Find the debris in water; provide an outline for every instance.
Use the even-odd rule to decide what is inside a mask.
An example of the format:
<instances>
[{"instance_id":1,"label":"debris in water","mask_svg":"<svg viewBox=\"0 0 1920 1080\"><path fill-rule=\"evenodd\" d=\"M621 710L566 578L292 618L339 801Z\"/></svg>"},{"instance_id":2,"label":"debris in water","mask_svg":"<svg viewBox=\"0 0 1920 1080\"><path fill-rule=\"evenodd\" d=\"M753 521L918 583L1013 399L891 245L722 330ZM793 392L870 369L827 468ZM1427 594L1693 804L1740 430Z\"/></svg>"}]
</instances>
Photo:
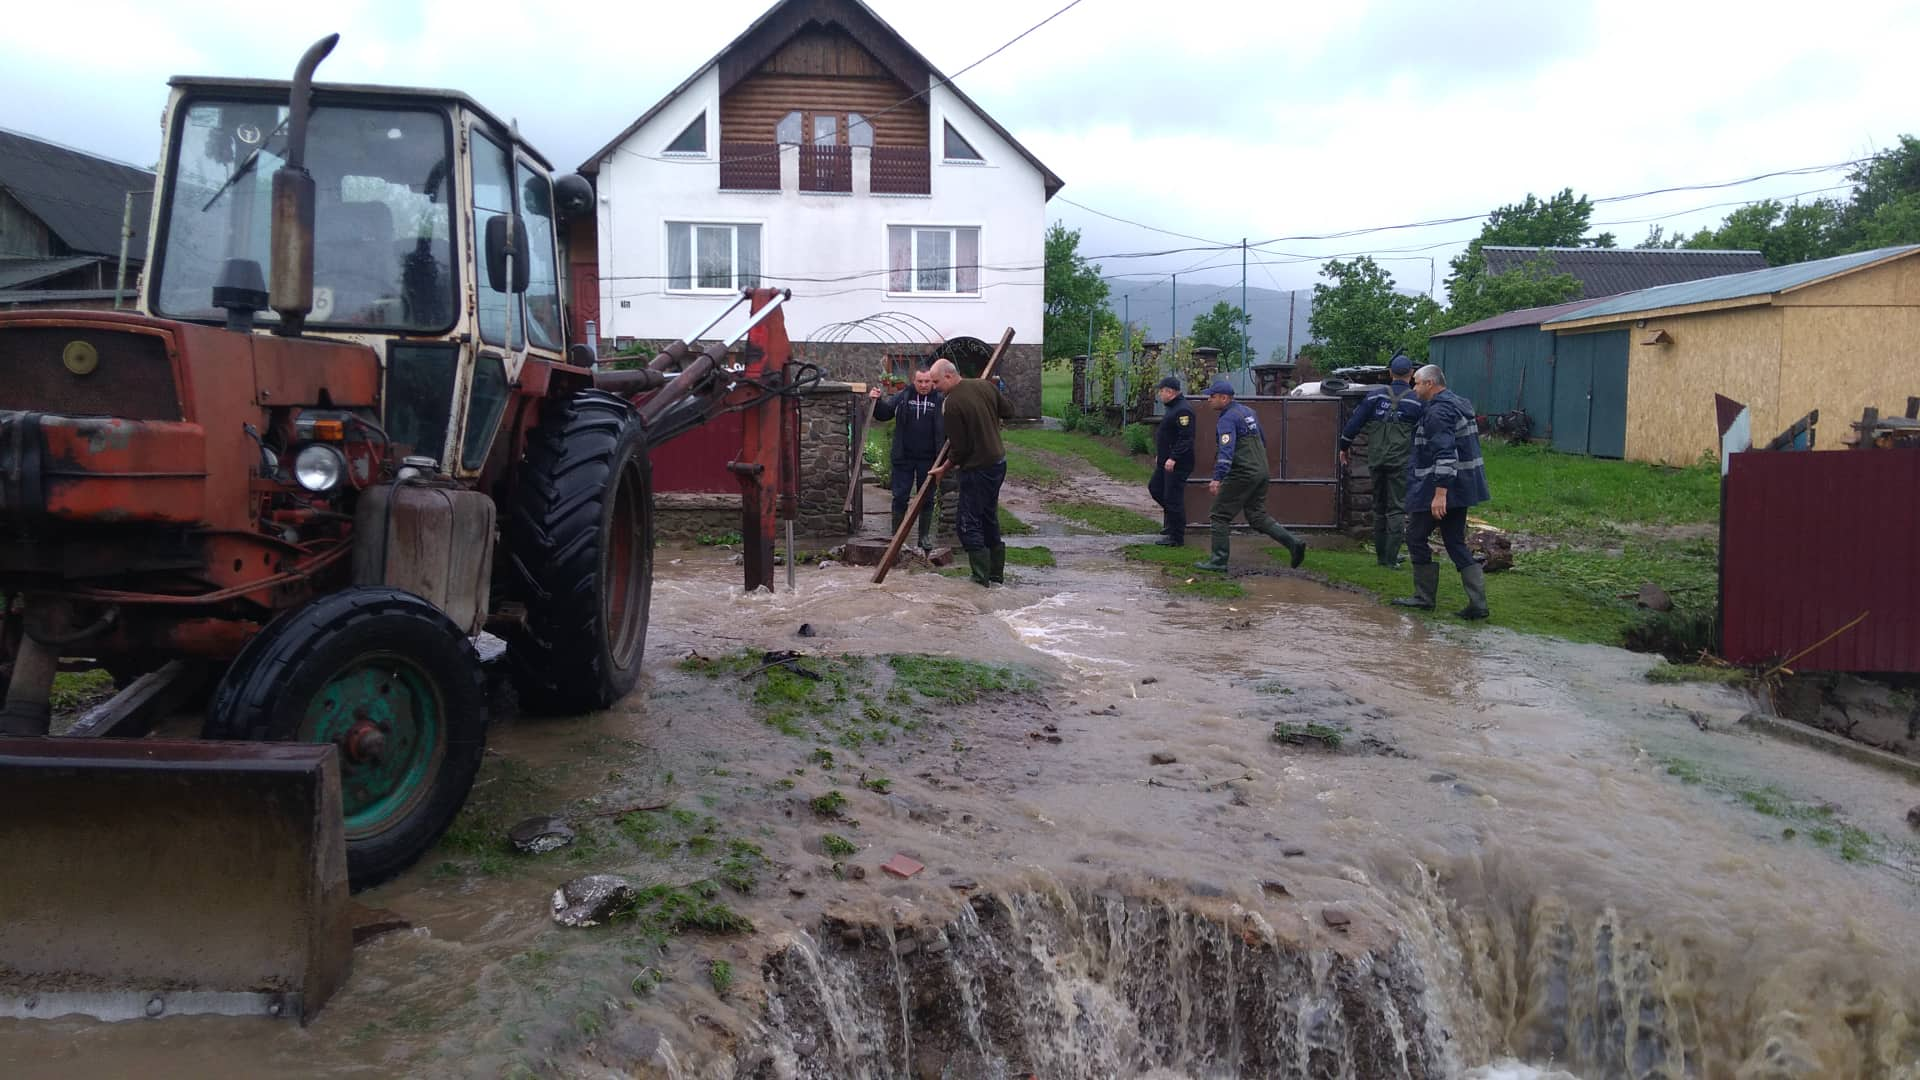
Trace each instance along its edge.
<instances>
[{"instance_id":1,"label":"debris in water","mask_svg":"<svg viewBox=\"0 0 1920 1080\"><path fill-rule=\"evenodd\" d=\"M883 863L881 869L888 873L903 879L910 878L925 869L924 864L905 855L896 853L893 857Z\"/></svg>"},{"instance_id":2,"label":"debris in water","mask_svg":"<svg viewBox=\"0 0 1920 1080\"><path fill-rule=\"evenodd\" d=\"M597 874L584 876L568 882L555 891L551 904L554 921L564 926L582 928L595 926L609 919L618 908L633 901L636 895L634 888L621 877Z\"/></svg>"},{"instance_id":3,"label":"debris in water","mask_svg":"<svg viewBox=\"0 0 1920 1080\"><path fill-rule=\"evenodd\" d=\"M1691 722L1701 731L1705 732L1710 731L1710 721L1708 717L1699 711L1693 710L1687 710L1686 714Z\"/></svg>"},{"instance_id":4,"label":"debris in water","mask_svg":"<svg viewBox=\"0 0 1920 1080\"><path fill-rule=\"evenodd\" d=\"M1453 774L1444 772L1437 772L1432 774L1427 778L1429 782L1436 783L1445 783L1454 781L1458 778Z\"/></svg>"},{"instance_id":5,"label":"debris in water","mask_svg":"<svg viewBox=\"0 0 1920 1080\"><path fill-rule=\"evenodd\" d=\"M1150 754L1150 763L1157 766L1175 764L1178 758L1173 753L1166 751L1155 751Z\"/></svg>"},{"instance_id":6,"label":"debris in water","mask_svg":"<svg viewBox=\"0 0 1920 1080\"><path fill-rule=\"evenodd\" d=\"M1284 897L1290 897L1292 894L1285 884L1276 880L1268 879L1261 882L1262 891L1271 896Z\"/></svg>"},{"instance_id":7,"label":"debris in water","mask_svg":"<svg viewBox=\"0 0 1920 1080\"><path fill-rule=\"evenodd\" d=\"M948 882L948 887L955 890L962 891L972 891L978 888L977 883L974 879L968 878L958 878Z\"/></svg>"},{"instance_id":8,"label":"debris in water","mask_svg":"<svg viewBox=\"0 0 1920 1080\"><path fill-rule=\"evenodd\" d=\"M351 910L353 925L353 944L358 946L387 933L411 928L411 922L393 911L354 903Z\"/></svg>"},{"instance_id":9,"label":"debris in water","mask_svg":"<svg viewBox=\"0 0 1920 1080\"><path fill-rule=\"evenodd\" d=\"M1151 685L1155 684L1160 680L1155 676L1147 676L1141 679L1141 685Z\"/></svg>"},{"instance_id":10,"label":"debris in water","mask_svg":"<svg viewBox=\"0 0 1920 1080\"><path fill-rule=\"evenodd\" d=\"M797 635L801 637L814 637L817 633L810 623L803 622L797 630Z\"/></svg>"},{"instance_id":11,"label":"debris in water","mask_svg":"<svg viewBox=\"0 0 1920 1080\"><path fill-rule=\"evenodd\" d=\"M1101 715L1116 716L1120 715L1119 711L1115 705L1110 704L1100 709L1090 710L1090 715Z\"/></svg>"},{"instance_id":12,"label":"debris in water","mask_svg":"<svg viewBox=\"0 0 1920 1080\"><path fill-rule=\"evenodd\" d=\"M562 818L551 816L536 816L524 820L513 826L508 833L508 839L515 849L525 854L537 855L547 853L571 845L577 836Z\"/></svg>"},{"instance_id":13,"label":"debris in water","mask_svg":"<svg viewBox=\"0 0 1920 1080\"><path fill-rule=\"evenodd\" d=\"M1908 824L1916 830L1920 830L1920 805L1916 805L1907 812L1906 819Z\"/></svg>"},{"instance_id":14,"label":"debris in water","mask_svg":"<svg viewBox=\"0 0 1920 1080\"><path fill-rule=\"evenodd\" d=\"M1294 847L1294 848L1283 849L1282 856L1286 858L1305 857L1306 851L1301 848Z\"/></svg>"},{"instance_id":15,"label":"debris in water","mask_svg":"<svg viewBox=\"0 0 1920 1080\"><path fill-rule=\"evenodd\" d=\"M1063 738L1056 734L1044 734L1038 731L1030 731L1028 734L1029 739L1057 745L1063 743Z\"/></svg>"}]
</instances>

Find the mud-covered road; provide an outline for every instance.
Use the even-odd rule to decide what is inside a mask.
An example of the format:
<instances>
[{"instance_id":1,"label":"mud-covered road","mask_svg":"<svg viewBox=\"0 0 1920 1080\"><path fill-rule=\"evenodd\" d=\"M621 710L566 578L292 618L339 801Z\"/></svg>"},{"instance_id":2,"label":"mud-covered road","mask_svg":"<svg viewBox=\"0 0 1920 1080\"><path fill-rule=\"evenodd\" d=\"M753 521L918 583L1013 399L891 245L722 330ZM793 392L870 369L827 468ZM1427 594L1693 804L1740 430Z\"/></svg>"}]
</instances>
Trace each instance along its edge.
<instances>
[{"instance_id":1,"label":"mud-covered road","mask_svg":"<svg viewBox=\"0 0 1920 1080\"><path fill-rule=\"evenodd\" d=\"M1122 562L1117 538L1066 534L1031 493L1014 495L1060 563L991 590L929 572L899 573L875 587L861 568L803 566L797 591L744 597L724 549L661 550L644 685L616 710L580 721L499 719L473 803L442 849L399 880L361 897L413 923L358 949L351 982L311 1027L193 1018L123 1025L0 1022L0 1076L876 1075L1370 1075L1461 1075L1515 1059L1584 1076L1920 1077L1920 894L1906 812L1920 797L1904 780L1749 733L1735 722L1753 704L1728 689L1647 684L1647 656L1412 619L1299 574L1246 576L1243 599L1177 597L1155 571ZM634 919L587 930L554 926L548 900L561 882L594 871L662 887ZM1251 976L1201 955L1217 946L1265 966L1291 956L1314 984L1284 1008L1232 996ZM533 812L565 815L581 834L574 847L535 857L506 850L503 829ZM1253 1048L1277 1017L1299 1026L1299 1055L1267 1067ZM985 950L1004 966L1037 963L1016 1003L996 1002ZM798 650L811 677L754 671L747 650ZM1122 956L1120 925L1163 927ZM926 867L904 880L880 867L899 853ZM976 665L944 670L917 657L959 658Z\"/></svg>"}]
</instances>

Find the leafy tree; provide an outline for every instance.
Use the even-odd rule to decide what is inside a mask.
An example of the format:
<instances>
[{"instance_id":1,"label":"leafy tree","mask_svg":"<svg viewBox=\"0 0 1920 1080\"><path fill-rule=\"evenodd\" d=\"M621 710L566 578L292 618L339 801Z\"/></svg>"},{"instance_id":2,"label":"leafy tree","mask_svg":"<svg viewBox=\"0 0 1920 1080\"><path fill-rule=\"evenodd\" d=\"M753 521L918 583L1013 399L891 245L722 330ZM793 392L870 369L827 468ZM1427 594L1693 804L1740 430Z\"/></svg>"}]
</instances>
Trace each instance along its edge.
<instances>
[{"instance_id":1,"label":"leafy tree","mask_svg":"<svg viewBox=\"0 0 1920 1080\"><path fill-rule=\"evenodd\" d=\"M1845 206L1836 200L1823 198L1806 203L1785 204L1771 198L1743 206L1729 213L1718 229L1701 229L1684 243L1690 249L1759 250L1771 266L1786 265L1843 253L1839 229Z\"/></svg>"},{"instance_id":2,"label":"leafy tree","mask_svg":"<svg viewBox=\"0 0 1920 1080\"><path fill-rule=\"evenodd\" d=\"M1238 366L1244 348L1249 357L1257 355L1252 347L1248 333L1250 318L1236 306L1220 301L1210 310L1195 317L1190 325L1190 334L1196 347L1212 347L1220 350L1222 367Z\"/></svg>"},{"instance_id":3,"label":"leafy tree","mask_svg":"<svg viewBox=\"0 0 1920 1080\"><path fill-rule=\"evenodd\" d=\"M1559 303L1573 299L1580 294L1580 282L1570 274L1556 272L1552 259L1541 257L1501 274L1488 276L1483 274L1473 279L1471 284L1456 291L1453 304L1447 313L1445 328L1461 326L1510 311Z\"/></svg>"},{"instance_id":4,"label":"leafy tree","mask_svg":"<svg viewBox=\"0 0 1920 1080\"><path fill-rule=\"evenodd\" d=\"M1110 287L1101 276L1099 264L1089 263L1077 252L1081 233L1055 221L1045 235L1044 334L1043 357L1049 363L1086 352L1091 318L1095 337L1109 329L1118 329L1119 321L1109 307Z\"/></svg>"},{"instance_id":5,"label":"leafy tree","mask_svg":"<svg viewBox=\"0 0 1920 1080\"><path fill-rule=\"evenodd\" d=\"M1468 248L1450 262L1451 273L1447 281L1450 305L1456 309L1465 307L1476 312L1484 308L1484 301L1477 299L1487 272L1483 246L1582 247L1614 248L1617 239L1610 232L1587 237L1593 206L1586 196L1575 197L1571 188L1566 188L1545 201L1530 193L1523 202L1499 207L1490 214L1479 236L1469 243ZM1462 318L1457 325L1474 320Z\"/></svg>"},{"instance_id":6,"label":"leafy tree","mask_svg":"<svg viewBox=\"0 0 1920 1080\"><path fill-rule=\"evenodd\" d=\"M1413 319L1414 299L1395 290L1391 276L1369 257L1361 256L1351 260L1329 260L1320 273L1330 284L1316 282L1309 326L1314 337L1320 343L1325 365L1336 367L1379 363L1391 355L1392 347L1408 343Z\"/></svg>"},{"instance_id":7,"label":"leafy tree","mask_svg":"<svg viewBox=\"0 0 1920 1080\"><path fill-rule=\"evenodd\" d=\"M1847 176L1854 186L1844 199L1826 198L1788 204L1772 199L1761 200L1732 210L1716 228L1700 230L1684 242L1685 248L1758 250L1775 266L1895 245L1920 243L1920 138L1903 134L1896 146L1860 164Z\"/></svg>"},{"instance_id":8,"label":"leafy tree","mask_svg":"<svg viewBox=\"0 0 1920 1080\"><path fill-rule=\"evenodd\" d=\"M1429 341L1432 335L1457 324L1450 322L1449 311L1428 295L1422 294L1412 298L1407 314L1407 330L1397 345L1417 365L1423 364L1429 359Z\"/></svg>"},{"instance_id":9,"label":"leafy tree","mask_svg":"<svg viewBox=\"0 0 1920 1080\"><path fill-rule=\"evenodd\" d=\"M1646 238L1640 243L1636 245L1636 249L1652 249L1669 250L1679 248L1686 238L1677 233L1670 235L1666 234L1664 227L1658 224L1649 226Z\"/></svg>"}]
</instances>

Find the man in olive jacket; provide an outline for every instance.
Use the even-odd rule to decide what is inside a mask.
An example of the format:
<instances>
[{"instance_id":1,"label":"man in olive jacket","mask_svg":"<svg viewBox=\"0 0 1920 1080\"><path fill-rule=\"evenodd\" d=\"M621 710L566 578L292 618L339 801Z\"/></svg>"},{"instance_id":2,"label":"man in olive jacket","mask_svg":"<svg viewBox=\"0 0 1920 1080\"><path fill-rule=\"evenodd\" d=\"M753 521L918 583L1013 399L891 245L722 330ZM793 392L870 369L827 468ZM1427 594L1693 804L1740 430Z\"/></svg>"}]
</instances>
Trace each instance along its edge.
<instances>
[{"instance_id":1,"label":"man in olive jacket","mask_svg":"<svg viewBox=\"0 0 1920 1080\"><path fill-rule=\"evenodd\" d=\"M1414 595L1391 601L1397 605L1428 610L1436 607L1439 569L1433 558L1429 538L1437 528L1450 558L1460 573L1469 604L1456 614L1462 619L1475 620L1488 618L1484 570L1475 560L1466 542L1467 508L1491 500L1472 402L1446 389L1445 373L1437 365L1426 365L1415 374L1414 391L1427 405L1415 432L1407 499L1407 544L1413 565Z\"/></svg>"},{"instance_id":2,"label":"man in olive jacket","mask_svg":"<svg viewBox=\"0 0 1920 1080\"><path fill-rule=\"evenodd\" d=\"M937 360L931 368L937 389L944 395L943 414L949 461L934 471L929 482L937 483L949 467L957 472L959 495L957 533L969 562L972 580L983 586L1004 581L1005 553L998 522L998 497L1007 471L1000 432L1000 422L1016 415L1010 401L990 382L980 379L963 379L950 359Z\"/></svg>"},{"instance_id":3,"label":"man in olive jacket","mask_svg":"<svg viewBox=\"0 0 1920 1080\"><path fill-rule=\"evenodd\" d=\"M1209 491L1215 497L1210 516L1212 554L1208 559L1195 564L1197 569L1220 572L1228 570L1232 521L1241 515L1255 531L1266 535L1289 550L1291 567L1301 566L1308 545L1272 518L1266 511L1269 477L1264 435L1253 409L1235 401L1231 381L1221 376L1208 388L1209 403L1219 411L1215 434L1217 445L1216 459Z\"/></svg>"}]
</instances>

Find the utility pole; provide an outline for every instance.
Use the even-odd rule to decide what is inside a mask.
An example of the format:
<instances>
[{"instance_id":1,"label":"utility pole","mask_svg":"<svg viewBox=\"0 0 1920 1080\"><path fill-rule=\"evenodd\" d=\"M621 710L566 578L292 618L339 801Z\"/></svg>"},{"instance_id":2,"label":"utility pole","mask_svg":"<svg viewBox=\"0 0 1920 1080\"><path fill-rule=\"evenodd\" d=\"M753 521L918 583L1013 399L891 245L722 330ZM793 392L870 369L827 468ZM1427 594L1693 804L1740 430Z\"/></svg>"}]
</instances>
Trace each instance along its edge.
<instances>
[{"instance_id":1,"label":"utility pole","mask_svg":"<svg viewBox=\"0 0 1920 1080\"><path fill-rule=\"evenodd\" d=\"M1243 236L1242 247L1243 256L1242 277L1242 302L1240 309L1242 316L1241 330L1242 334L1241 370L1246 370L1248 366L1247 356L1248 340L1248 331L1250 327L1250 318L1247 313L1247 240Z\"/></svg>"},{"instance_id":2,"label":"utility pole","mask_svg":"<svg viewBox=\"0 0 1920 1080\"><path fill-rule=\"evenodd\" d=\"M132 223L133 199L136 194L147 194L151 192L128 191L125 195L121 231L120 244L113 309L118 310L122 308L122 294L125 288L125 283L129 243L133 234Z\"/></svg>"},{"instance_id":3,"label":"utility pole","mask_svg":"<svg viewBox=\"0 0 1920 1080\"><path fill-rule=\"evenodd\" d=\"M1297 290L1289 290L1289 312L1287 342L1285 358L1285 363L1293 363L1293 336L1295 316L1295 302L1297 298Z\"/></svg>"},{"instance_id":4,"label":"utility pole","mask_svg":"<svg viewBox=\"0 0 1920 1080\"><path fill-rule=\"evenodd\" d=\"M1170 346L1178 340L1177 326L1177 273L1171 275L1172 283L1172 289L1170 301L1170 327L1167 340Z\"/></svg>"}]
</instances>

